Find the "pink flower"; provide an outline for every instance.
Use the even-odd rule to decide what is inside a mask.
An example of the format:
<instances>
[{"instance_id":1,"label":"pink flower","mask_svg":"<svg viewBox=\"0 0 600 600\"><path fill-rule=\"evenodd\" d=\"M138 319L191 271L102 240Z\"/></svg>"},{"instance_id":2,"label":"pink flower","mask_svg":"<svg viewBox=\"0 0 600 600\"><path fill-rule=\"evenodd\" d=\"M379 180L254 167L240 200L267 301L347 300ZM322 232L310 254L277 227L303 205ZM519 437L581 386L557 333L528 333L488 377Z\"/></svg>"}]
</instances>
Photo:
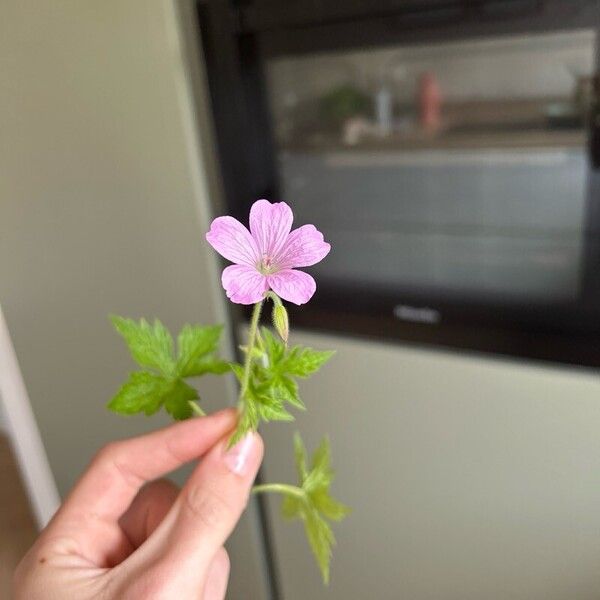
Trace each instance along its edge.
<instances>
[{"instance_id":1,"label":"pink flower","mask_svg":"<svg viewBox=\"0 0 600 600\"><path fill-rule=\"evenodd\" d=\"M250 211L250 231L236 219L230 216L217 217L212 223L206 239L218 253L234 264L225 268L222 274L222 284L231 302L242 304L253 304L263 299L265 293L270 289L283 299L298 305L306 303L313 295L317 284L309 274L294 269L314 265L324 258L330 250L330 245L324 241L323 235L312 225L304 225L291 232L293 213L285 202L275 203L262 199L254 203Z\"/></svg>"}]
</instances>

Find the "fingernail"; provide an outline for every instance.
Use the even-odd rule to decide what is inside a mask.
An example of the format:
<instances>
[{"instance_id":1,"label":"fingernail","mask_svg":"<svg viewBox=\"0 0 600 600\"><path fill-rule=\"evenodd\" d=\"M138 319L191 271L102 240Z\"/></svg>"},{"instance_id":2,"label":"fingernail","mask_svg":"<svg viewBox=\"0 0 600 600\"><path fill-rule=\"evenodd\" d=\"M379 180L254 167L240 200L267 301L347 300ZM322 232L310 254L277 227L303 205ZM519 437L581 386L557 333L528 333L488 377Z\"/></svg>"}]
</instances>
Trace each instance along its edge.
<instances>
[{"instance_id":1,"label":"fingernail","mask_svg":"<svg viewBox=\"0 0 600 600\"><path fill-rule=\"evenodd\" d=\"M247 469L248 464L248 460L252 452L255 442L256 437L254 433L250 432L234 446L225 453L224 461L230 471L238 475L244 475Z\"/></svg>"}]
</instances>

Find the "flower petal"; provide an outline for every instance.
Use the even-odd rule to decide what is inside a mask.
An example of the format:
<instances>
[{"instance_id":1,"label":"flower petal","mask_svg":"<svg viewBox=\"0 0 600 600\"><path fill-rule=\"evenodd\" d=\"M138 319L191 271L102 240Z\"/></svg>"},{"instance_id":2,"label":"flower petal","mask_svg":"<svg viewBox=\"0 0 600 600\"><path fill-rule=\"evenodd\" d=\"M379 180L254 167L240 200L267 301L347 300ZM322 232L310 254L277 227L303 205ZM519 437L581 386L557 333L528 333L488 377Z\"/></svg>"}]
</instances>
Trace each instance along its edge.
<instances>
[{"instance_id":1,"label":"flower petal","mask_svg":"<svg viewBox=\"0 0 600 600\"><path fill-rule=\"evenodd\" d=\"M316 289L316 283L312 276L304 272L290 269L286 269L268 277L268 283L271 289L279 296L283 299L298 305L308 302L313 295Z\"/></svg>"},{"instance_id":2,"label":"flower petal","mask_svg":"<svg viewBox=\"0 0 600 600\"><path fill-rule=\"evenodd\" d=\"M255 242L247 228L234 218L230 216L217 217L212 223L210 230L206 235L207 240L215 250L225 258L237 264L241 264L250 266L254 266L260 261L260 255Z\"/></svg>"},{"instance_id":3,"label":"flower petal","mask_svg":"<svg viewBox=\"0 0 600 600\"><path fill-rule=\"evenodd\" d=\"M319 262L329 253L331 246L324 241L323 234L313 225L304 225L292 231L278 256L276 257L274 262L282 269L286 269L311 266Z\"/></svg>"},{"instance_id":4,"label":"flower petal","mask_svg":"<svg viewBox=\"0 0 600 600\"><path fill-rule=\"evenodd\" d=\"M261 254L261 258L265 256L273 258L278 254L285 243L291 230L293 215L292 211L286 203L282 202L272 204L266 200L262 199L255 202L251 207L249 221L251 233Z\"/></svg>"},{"instance_id":5,"label":"flower petal","mask_svg":"<svg viewBox=\"0 0 600 600\"><path fill-rule=\"evenodd\" d=\"M254 268L243 265L231 265L224 269L221 280L227 296L232 302L242 304L253 304L262 300L268 288L267 278Z\"/></svg>"}]
</instances>

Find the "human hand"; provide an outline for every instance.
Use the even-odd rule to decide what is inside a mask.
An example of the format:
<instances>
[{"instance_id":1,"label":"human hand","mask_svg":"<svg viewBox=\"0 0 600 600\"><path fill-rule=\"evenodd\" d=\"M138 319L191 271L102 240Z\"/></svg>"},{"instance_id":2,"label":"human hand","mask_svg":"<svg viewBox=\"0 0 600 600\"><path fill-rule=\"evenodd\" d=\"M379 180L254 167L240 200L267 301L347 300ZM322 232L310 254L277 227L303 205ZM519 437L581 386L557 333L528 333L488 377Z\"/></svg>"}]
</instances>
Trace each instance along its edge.
<instances>
[{"instance_id":1,"label":"human hand","mask_svg":"<svg viewBox=\"0 0 600 600\"><path fill-rule=\"evenodd\" d=\"M251 434L230 450L226 450L228 434L236 425L235 410L225 410L207 417L190 419L146 435L109 444L100 451L51 521L18 566L15 576L15 600L160 599L220 600L225 597L230 561L223 546L243 512L263 454L262 439L256 434ZM203 457L181 491L168 481L155 479L198 457Z\"/></svg>"}]
</instances>

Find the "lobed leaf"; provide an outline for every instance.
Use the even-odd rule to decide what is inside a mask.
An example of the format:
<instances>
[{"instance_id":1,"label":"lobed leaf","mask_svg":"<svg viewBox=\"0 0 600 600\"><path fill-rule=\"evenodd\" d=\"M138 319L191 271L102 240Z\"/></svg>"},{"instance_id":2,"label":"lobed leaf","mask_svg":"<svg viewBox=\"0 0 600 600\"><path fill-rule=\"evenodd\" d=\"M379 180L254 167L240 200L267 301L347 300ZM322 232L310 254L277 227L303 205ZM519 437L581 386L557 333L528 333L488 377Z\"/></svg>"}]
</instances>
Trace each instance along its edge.
<instances>
[{"instance_id":1,"label":"lobed leaf","mask_svg":"<svg viewBox=\"0 0 600 600\"><path fill-rule=\"evenodd\" d=\"M268 356L272 365L274 365L280 362L284 356L286 351L286 347L284 343L273 335L270 329L263 327L261 330L264 349Z\"/></svg>"},{"instance_id":2,"label":"lobed leaf","mask_svg":"<svg viewBox=\"0 0 600 600\"><path fill-rule=\"evenodd\" d=\"M135 361L140 365L157 371L166 375L174 374L175 362L173 356L173 340L169 332L157 318L151 326L144 318L137 322L131 319L111 315L111 320L116 330L124 339Z\"/></svg>"},{"instance_id":3,"label":"lobed leaf","mask_svg":"<svg viewBox=\"0 0 600 600\"><path fill-rule=\"evenodd\" d=\"M304 482L306 479L308 474L307 467L307 460L306 449L299 433L297 431L294 435L294 452L295 460L300 486L303 487Z\"/></svg>"},{"instance_id":4,"label":"lobed leaf","mask_svg":"<svg viewBox=\"0 0 600 600\"><path fill-rule=\"evenodd\" d=\"M142 412L148 415L153 414L159 410L166 394L171 386L171 383L162 376L147 372L141 371L131 373L127 382L121 387L117 393L108 404L108 408L115 412L128 415Z\"/></svg>"},{"instance_id":5,"label":"lobed leaf","mask_svg":"<svg viewBox=\"0 0 600 600\"><path fill-rule=\"evenodd\" d=\"M318 511L330 520L339 521L346 517L351 511L349 507L331 497L327 491L323 490L319 490L312 493L311 496L312 500Z\"/></svg>"},{"instance_id":6,"label":"lobed leaf","mask_svg":"<svg viewBox=\"0 0 600 600\"><path fill-rule=\"evenodd\" d=\"M334 351L317 351L310 348L304 348L297 346L290 350L288 354L285 358L283 367L286 372L297 377L307 377L318 371L335 353Z\"/></svg>"},{"instance_id":7,"label":"lobed leaf","mask_svg":"<svg viewBox=\"0 0 600 600\"><path fill-rule=\"evenodd\" d=\"M331 528L327 522L320 516L316 510L311 510L306 513L304 519L305 531L312 551L316 559L322 575L324 583L328 585L330 571L329 567L332 554L332 547L335 543L335 539Z\"/></svg>"},{"instance_id":8,"label":"lobed leaf","mask_svg":"<svg viewBox=\"0 0 600 600\"><path fill-rule=\"evenodd\" d=\"M305 507L304 502L300 499L294 496L286 495L283 499L281 507L281 511L284 518L288 519L288 520L296 518L302 518L302 514Z\"/></svg>"},{"instance_id":9,"label":"lobed leaf","mask_svg":"<svg viewBox=\"0 0 600 600\"><path fill-rule=\"evenodd\" d=\"M160 321L156 320L151 326L144 318L138 321L112 315L111 320L115 328L124 339L134 359L141 366L154 372L141 371L132 374L108 405L111 410L125 414L144 412L149 415L154 413L162 407L176 420L188 419L193 413L202 414L202 409L196 405L195 411L190 402L198 399L198 392L185 382L183 378L200 376L207 373L222 374L229 371L231 367L228 362L221 360L216 353L223 326L184 325L177 338L178 357L174 358L174 345L172 336Z\"/></svg>"},{"instance_id":10,"label":"lobed leaf","mask_svg":"<svg viewBox=\"0 0 600 600\"><path fill-rule=\"evenodd\" d=\"M281 397L285 401L297 408L301 410L306 410L306 407L299 395L298 385L296 381L285 375L278 374L273 378L272 385L274 393Z\"/></svg>"},{"instance_id":11,"label":"lobed leaf","mask_svg":"<svg viewBox=\"0 0 600 600\"><path fill-rule=\"evenodd\" d=\"M307 537L320 569L325 583L329 580L329 566L332 550L332 546L335 542L332 530L326 519L338 521L349 515L350 509L330 495L329 488L334 475L330 463L330 445L328 439L324 438L312 456L311 468L307 471L307 455L305 447L300 436L297 432L294 437L294 448L296 467L298 472L299 486L303 492L302 499L295 496L287 496L282 505L282 513L289 518L298 517L303 519Z\"/></svg>"},{"instance_id":12,"label":"lobed leaf","mask_svg":"<svg viewBox=\"0 0 600 600\"><path fill-rule=\"evenodd\" d=\"M223 325L209 326L191 325L187 324L182 329L178 336L177 344L178 348L177 371L180 376L184 377L188 377L201 375L207 372L215 372L206 369L216 367L215 362L224 362L216 359L214 355L218 346L223 328ZM226 369L221 371L225 373Z\"/></svg>"},{"instance_id":13,"label":"lobed leaf","mask_svg":"<svg viewBox=\"0 0 600 600\"><path fill-rule=\"evenodd\" d=\"M268 421L275 420L293 420L292 415L283 407L287 403L302 411L306 408L299 395L298 384L294 377L305 377L314 372L332 356L333 352L322 352L297 346L289 350L281 340L273 335L269 328L263 328L260 337L260 348L252 348L252 359L250 376L246 397L242 399L244 403L256 402L260 404L256 409L260 420ZM232 367L241 383L243 370L241 366ZM257 393L252 393L253 388ZM244 348L246 355L248 350Z\"/></svg>"},{"instance_id":14,"label":"lobed leaf","mask_svg":"<svg viewBox=\"0 0 600 600\"><path fill-rule=\"evenodd\" d=\"M208 355L198 359L190 370L186 373L185 377L196 377L208 374L220 375L228 372L231 370L229 362L221 359L214 355Z\"/></svg>"},{"instance_id":15,"label":"lobed leaf","mask_svg":"<svg viewBox=\"0 0 600 600\"><path fill-rule=\"evenodd\" d=\"M192 416L193 410L190 405L190 401L195 401L198 397L197 391L182 380L178 378L172 385L163 398L164 407L169 414L176 420L184 420Z\"/></svg>"}]
</instances>

